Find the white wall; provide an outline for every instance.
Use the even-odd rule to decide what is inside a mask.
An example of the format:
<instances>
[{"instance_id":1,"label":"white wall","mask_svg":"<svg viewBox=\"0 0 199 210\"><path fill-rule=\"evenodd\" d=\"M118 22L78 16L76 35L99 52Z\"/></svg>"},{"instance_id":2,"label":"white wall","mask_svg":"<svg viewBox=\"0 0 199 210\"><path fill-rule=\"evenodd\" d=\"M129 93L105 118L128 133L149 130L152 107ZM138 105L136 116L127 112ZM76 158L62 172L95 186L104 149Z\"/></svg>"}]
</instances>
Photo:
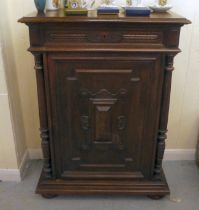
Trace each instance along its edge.
<instances>
[{"instance_id":1,"label":"white wall","mask_svg":"<svg viewBox=\"0 0 199 210\"><path fill-rule=\"evenodd\" d=\"M171 99L171 105L169 123L168 148L180 148L184 149L191 148L195 148L198 136L199 126L199 81L198 83L199 75L199 44L198 40L199 30L199 0L191 0L187 1L183 0L172 0L171 2L175 8L173 10L180 14L181 14L192 20L192 24L185 27L182 30L180 42L180 48L182 49L182 53L177 56L175 62L176 71L174 72L173 79L173 83Z\"/></svg>"},{"instance_id":2,"label":"white wall","mask_svg":"<svg viewBox=\"0 0 199 210\"><path fill-rule=\"evenodd\" d=\"M1 41L0 44L0 120L0 148L0 168L17 168L18 164L17 165L17 160L15 148L14 135L11 122L11 117L9 103L8 94L5 80L4 67L3 61L2 50Z\"/></svg>"},{"instance_id":3,"label":"white wall","mask_svg":"<svg viewBox=\"0 0 199 210\"><path fill-rule=\"evenodd\" d=\"M24 128L22 116L21 105L19 95L18 80L16 74L15 56L13 52L13 41L10 30L10 23L8 17L7 6L6 1L0 1L0 12L3 16L3 18L0 18L0 120L0 180L20 180L21 169L23 168L23 163L27 156L26 148L26 144L24 132Z\"/></svg>"}]
</instances>

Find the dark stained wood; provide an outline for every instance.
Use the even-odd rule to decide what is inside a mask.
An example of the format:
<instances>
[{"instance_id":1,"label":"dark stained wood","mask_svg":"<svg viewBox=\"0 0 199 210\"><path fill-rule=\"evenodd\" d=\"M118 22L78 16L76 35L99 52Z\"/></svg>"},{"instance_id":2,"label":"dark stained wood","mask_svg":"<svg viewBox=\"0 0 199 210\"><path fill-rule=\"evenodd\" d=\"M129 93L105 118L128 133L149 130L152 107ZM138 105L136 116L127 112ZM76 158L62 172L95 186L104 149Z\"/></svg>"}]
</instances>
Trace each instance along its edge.
<instances>
[{"instance_id":1,"label":"dark stained wood","mask_svg":"<svg viewBox=\"0 0 199 210\"><path fill-rule=\"evenodd\" d=\"M149 195L148 197L153 200L159 200L165 197L164 196L164 195Z\"/></svg>"},{"instance_id":2,"label":"dark stained wood","mask_svg":"<svg viewBox=\"0 0 199 210\"><path fill-rule=\"evenodd\" d=\"M51 199L57 197L57 195L53 194L41 194L43 198L47 199Z\"/></svg>"},{"instance_id":3,"label":"dark stained wood","mask_svg":"<svg viewBox=\"0 0 199 210\"><path fill-rule=\"evenodd\" d=\"M153 13L148 17L126 17L124 14L120 13L119 16L111 15L105 15L97 16L97 12L95 11L91 11L88 13L88 17L84 16L66 16L63 10L58 10L60 11L47 11L47 12L43 14L39 14L35 12L20 19L19 22L28 24L33 23L49 23L58 22L62 23L69 22L73 22L77 23L82 22L88 23L89 22L120 22L135 23L147 23L151 24L155 23L166 24L182 24L182 25L191 23L190 21L185 18L181 16L171 12L169 13Z\"/></svg>"},{"instance_id":4,"label":"dark stained wood","mask_svg":"<svg viewBox=\"0 0 199 210\"><path fill-rule=\"evenodd\" d=\"M63 11L49 12L42 15L33 14L18 20L29 25L30 37L30 46L29 51L35 55L35 65L37 80L40 115L42 145L44 156L44 169L38 184L36 192L46 198L50 198L60 194L67 195L75 194L84 195L91 194L122 195L147 195L155 199L160 198L169 193L169 189L162 168L162 161L164 153L167 128L171 82L173 67L173 58L180 51L178 47L181 26L190 22L184 18L173 13L153 14L149 17L125 17L121 13L118 17L106 16L97 17L95 13L89 13L89 17L65 17Z\"/></svg>"},{"instance_id":5,"label":"dark stained wood","mask_svg":"<svg viewBox=\"0 0 199 210\"><path fill-rule=\"evenodd\" d=\"M82 179L76 180L65 180L61 179L53 180L46 180L42 173L42 175L37 186L36 193L43 195L48 194L57 195L55 194L62 195L108 195L112 196L115 195L136 195L159 196L164 196L170 193L169 188L167 184L165 178L163 173L162 175L162 180L158 181L148 180L144 180L140 181L140 180L135 181L123 180L108 180L104 179L98 180L80 180Z\"/></svg>"},{"instance_id":6,"label":"dark stained wood","mask_svg":"<svg viewBox=\"0 0 199 210\"><path fill-rule=\"evenodd\" d=\"M52 173L51 164L50 146L49 143L49 134L48 121L47 110L46 97L45 88L44 73L43 62L43 58L42 54L38 53L36 53L35 55L34 53L35 63L35 67L37 79L38 98L39 104L40 124L40 134L42 141L41 145L42 145L43 154L44 160L44 165L43 170L46 178L51 178Z\"/></svg>"},{"instance_id":7,"label":"dark stained wood","mask_svg":"<svg viewBox=\"0 0 199 210\"><path fill-rule=\"evenodd\" d=\"M154 131L159 112L153 107L160 107L156 98L160 98L161 94L159 87L161 86L163 78L163 72L159 71L161 65L160 56L156 54L152 54L145 57L135 56L128 57L124 55L113 56L104 62L104 57L109 56L105 53L96 55L94 54L86 58L84 53L79 61L79 55L71 54L50 54L48 58L49 68L49 73L52 110L52 115L56 122L56 126L53 139L56 141L56 146L55 151L57 162L62 159L60 167L57 168L58 177L63 177L68 173L72 175L71 171L77 172L94 171L119 171L126 178L125 172L132 171L132 179L136 178L134 174L137 173L141 176L150 176L151 172L151 159L153 159L153 154L144 150L141 145L143 136L148 132L148 140L146 143L150 148L154 143ZM70 151L62 157L67 147L70 147ZM144 162L144 166L140 162L141 158ZM152 112L153 118L150 117ZM114 173L112 177L114 180Z\"/></svg>"},{"instance_id":8,"label":"dark stained wood","mask_svg":"<svg viewBox=\"0 0 199 210\"><path fill-rule=\"evenodd\" d=\"M169 53L166 57L165 55L165 67L163 87L162 91L161 108L160 117L159 128L157 144L156 153L156 157L154 175L155 179L161 179L162 167L162 163L165 147L165 141L167 137L166 133L167 133L168 116L170 100L171 82L172 76L172 72L174 69L173 65L173 61L174 55L170 54Z\"/></svg>"}]
</instances>

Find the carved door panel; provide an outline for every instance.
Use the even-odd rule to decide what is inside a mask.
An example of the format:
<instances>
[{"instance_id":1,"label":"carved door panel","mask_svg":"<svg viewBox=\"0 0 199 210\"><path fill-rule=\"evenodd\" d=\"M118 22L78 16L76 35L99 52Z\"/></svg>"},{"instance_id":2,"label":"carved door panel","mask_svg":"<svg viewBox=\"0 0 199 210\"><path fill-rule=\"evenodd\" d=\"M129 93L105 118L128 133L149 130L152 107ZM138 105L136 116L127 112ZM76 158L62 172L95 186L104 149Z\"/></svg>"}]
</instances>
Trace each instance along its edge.
<instances>
[{"instance_id":1,"label":"carved door panel","mask_svg":"<svg viewBox=\"0 0 199 210\"><path fill-rule=\"evenodd\" d=\"M157 132L157 128L159 111L159 104L161 93L161 89L163 73L158 69L160 65L160 58L153 56L141 57L136 56L127 58L123 57L88 57L84 56L80 57L70 56L61 54L48 56L51 114L51 131L54 156L52 158L55 164L55 169L54 173L56 177L68 179L73 178L94 178L98 179L103 178L120 179L125 178L132 179L149 178L152 172Z\"/></svg>"}]
</instances>

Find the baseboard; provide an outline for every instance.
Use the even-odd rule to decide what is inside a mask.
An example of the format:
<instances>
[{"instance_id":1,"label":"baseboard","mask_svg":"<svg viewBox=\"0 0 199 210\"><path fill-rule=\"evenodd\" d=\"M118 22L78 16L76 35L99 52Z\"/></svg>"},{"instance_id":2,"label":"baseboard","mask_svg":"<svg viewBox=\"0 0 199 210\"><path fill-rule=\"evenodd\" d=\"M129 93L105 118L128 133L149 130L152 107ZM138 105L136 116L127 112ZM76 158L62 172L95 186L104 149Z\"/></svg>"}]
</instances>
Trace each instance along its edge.
<instances>
[{"instance_id":1,"label":"baseboard","mask_svg":"<svg viewBox=\"0 0 199 210\"><path fill-rule=\"evenodd\" d=\"M194 149L166 149L165 151L164 160L195 160L195 154L196 150ZM29 150L29 155L30 159L42 159L43 156L42 153L41 149L29 149L28 152Z\"/></svg>"},{"instance_id":2,"label":"baseboard","mask_svg":"<svg viewBox=\"0 0 199 210\"><path fill-rule=\"evenodd\" d=\"M20 172L21 180L25 177L27 170L28 169L30 164L29 165L30 161L29 152L30 151L26 150L22 159L21 163L19 167Z\"/></svg>"},{"instance_id":3,"label":"baseboard","mask_svg":"<svg viewBox=\"0 0 199 210\"><path fill-rule=\"evenodd\" d=\"M195 160L195 157L196 149L166 149L165 151L164 160Z\"/></svg>"},{"instance_id":4,"label":"baseboard","mask_svg":"<svg viewBox=\"0 0 199 210\"><path fill-rule=\"evenodd\" d=\"M28 149L29 156L31 160L43 159L43 156L42 151L39 147L38 149Z\"/></svg>"},{"instance_id":5,"label":"baseboard","mask_svg":"<svg viewBox=\"0 0 199 210\"><path fill-rule=\"evenodd\" d=\"M29 164L28 165L29 161L29 156L28 149L24 154L20 165L19 168L20 169L0 169L0 180L3 181L16 182L20 182L23 178L24 177Z\"/></svg>"},{"instance_id":6,"label":"baseboard","mask_svg":"<svg viewBox=\"0 0 199 210\"><path fill-rule=\"evenodd\" d=\"M21 180L20 170L18 169L0 169L0 180L3 181L16 182L20 182Z\"/></svg>"}]
</instances>

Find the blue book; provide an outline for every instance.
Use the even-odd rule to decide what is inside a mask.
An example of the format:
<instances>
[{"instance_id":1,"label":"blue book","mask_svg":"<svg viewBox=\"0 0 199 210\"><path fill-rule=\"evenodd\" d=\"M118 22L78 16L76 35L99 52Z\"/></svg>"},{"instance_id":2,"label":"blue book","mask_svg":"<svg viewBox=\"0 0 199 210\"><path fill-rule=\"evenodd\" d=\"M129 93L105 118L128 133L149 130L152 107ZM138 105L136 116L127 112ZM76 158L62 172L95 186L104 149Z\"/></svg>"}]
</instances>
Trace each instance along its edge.
<instances>
[{"instance_id":1,"label":"blue book","mask_svg":"<svg viewBox=\"0 0 199 210\"><path fill-rule=\"evenodd\" d=\"M149 16L151 12L151 10L147 7L125 7L125 12L126 16Z\"/></svg>"},{"instance_id":2,"label":"blue book","mask_svg":"<svg viewBox=\"0 0 199 210\"><path fill-rule=\"evenodd\" d=\"M118 14L119 12L119 8L115 7L98 7L97 12L99 14Z\"/></svg>"}]
</instances>

